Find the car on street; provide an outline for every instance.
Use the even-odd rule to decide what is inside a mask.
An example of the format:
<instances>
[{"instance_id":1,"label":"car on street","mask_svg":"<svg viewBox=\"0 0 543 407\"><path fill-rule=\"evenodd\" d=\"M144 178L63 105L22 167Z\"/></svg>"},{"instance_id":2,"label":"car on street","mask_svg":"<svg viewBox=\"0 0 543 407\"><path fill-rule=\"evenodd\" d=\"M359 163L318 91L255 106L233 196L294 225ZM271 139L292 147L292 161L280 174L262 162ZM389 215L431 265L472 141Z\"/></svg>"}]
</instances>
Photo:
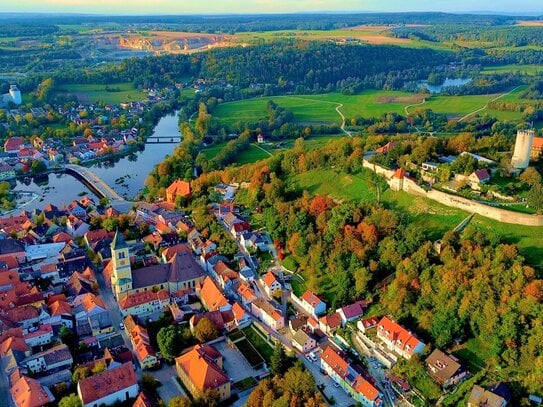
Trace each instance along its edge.
<instances>
[{"instance_id":1,"label":"car on street","mask_svg":"<svg viewBox=\"0 0 543 407\"><path fill-rule=\"evenodd\" d=\"M119 325L119 328L122 330L126 329L125 328L124 323L121 322Z\"/></svg>"}]
</instances>

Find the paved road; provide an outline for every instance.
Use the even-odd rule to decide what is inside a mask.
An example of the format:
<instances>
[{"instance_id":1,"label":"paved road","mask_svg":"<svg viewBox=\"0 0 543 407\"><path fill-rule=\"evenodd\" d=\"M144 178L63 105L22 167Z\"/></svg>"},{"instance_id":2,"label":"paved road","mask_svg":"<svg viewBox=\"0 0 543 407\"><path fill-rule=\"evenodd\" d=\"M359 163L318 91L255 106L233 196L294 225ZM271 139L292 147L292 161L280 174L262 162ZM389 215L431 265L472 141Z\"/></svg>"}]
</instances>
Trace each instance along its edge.
<instances>
[{"instance_id":1,"label":"paved road","mask_svg":"<svg viewBox=\"0 0 543 407\"><path fill-rule=\"evenodd\" d=\"M0 367L2 371L0 373L0 396L1 400L0 405L8 407L13 407L13 403L10 392L10 387L8 379L4 369L4 364L0 361Z\"/></svg>"},{"instance_id":2,"label":"paved road","mask_svg":"<svg viewBox=\"0 0 543 407\"><path fill-rule=\"evenodd\" d=\"M166 364L159 370L150 372L146 372L153 376L163 384L159 387L157 389L159 396L165 403L167 405L172 398L179 396L187 397L187 395L179 384L176 379L177 375L175 368L175 366L170 366Z\"/></svg>"},{"instance_id":3,"label":"paved road","mask_svg":"<svg viewBox=\"0 0 543 407\"><path fill-rule=\"evenodd\" d=\"M99 293L107 309L114 327L114 332L118 332L120 333L125 345L134 355L134 361L137 371L138 378L141 379L141 369L139 368L139 364L135 356L134 349L125 331L120 329L120 323L124 320L117 302L111 290L106 286L102 273L98 272L95 273L99 288Z\"/></svg>"}]
</instances>

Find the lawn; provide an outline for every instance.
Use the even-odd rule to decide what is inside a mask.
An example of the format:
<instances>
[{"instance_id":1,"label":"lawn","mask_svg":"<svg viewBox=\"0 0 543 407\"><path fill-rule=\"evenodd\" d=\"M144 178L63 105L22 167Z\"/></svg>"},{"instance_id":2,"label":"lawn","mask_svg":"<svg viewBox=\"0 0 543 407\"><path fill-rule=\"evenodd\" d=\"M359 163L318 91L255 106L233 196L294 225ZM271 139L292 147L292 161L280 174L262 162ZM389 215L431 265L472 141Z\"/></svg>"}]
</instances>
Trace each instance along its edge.
<instances>
[{"instance_id":1,"label":"lawn","mask_svg":"<svg viewBox=\"0 0 543 407\"><path fill-rule=\"evenodd\" d=\"M328 195L340 200L376 200L375 191L369 187L366 181L361 174L348 174L330 169L328 170L311 170L301 174L296 175L293 180L296 186L301 189L307 191L312 195Z\"/></svg>"},{"instance_id":2,"label":"lawn","mask_svg":"<svg viewBox=\"0 0 543 407\"><path fill-rule=\"evenodd\" d=\"M247 339L258 352L266 361L268 363L270 362L273 352L273 348L268 344L256 330L252 325L242 330L246 336Z\"/></svg>"},{"instance_id":3,"label":"lawn","mask_svg":"<svg viewBox=\"0 0 543 407\"><path fill-rule=\"evenodd\" d=\"M253 377L251 376L234 383L234 385L238 392L242 392L256 386L259 382Z\"/></svg>"},{"instance_id":4,"label":"lawn","mask_svg":"<svg viewBox=\"0 0 543 407\"><path fill-rule=\"evenodd\" d=\"M253 369L258 369L263 365L264 361L263 357L259 353L251 343L246 339L242 339L235 342L234 344L236 347L249 363Z\"/></svg>"},{"instance_id":5,"label":"lawn","mask_svg":"<svg viewBox=\"0 0 543 407\"><path fill-rule=\"evenodd\" d=\"M518 73L531 76L535 76L543 74L543 68L538 65L524 65L510 64L512 65L489 66L484 68L481 72L483 74L493 74L514 73Z\"/></svg>"},{"instance_id":6,"label":"lawn","mask_svg":"<svg viewBox=\"0 0 543 407\"><path fill-rule=\"evenodd\" d=\"M486 367L486 363L491 357L487 344L478 339L473 338L469 340L459 348L453 352L453 354L467 363L469 369L472 373L476 373L480 371Z\"/></svg>"},{"instance_id":7,"label":"lawn","mask_svg":"<svg viewBox=\"0 0 543 407\"><path fill-rule=\"evenodd\" d=\"M122 102L127 102L145 100L147 99L147 94L133 87L132 83L114 83L109 85L99 84L73 84L63 85L57 88L55 92L59 93L75 95L81 103L94 103L100 101L102 101L107 104L119 104ZM106 90L107 87L116 91L110 91Z\"/></svg>"},{"instance_id":8,"label":"lawn","mask_svg":"<svg viewBox=\"0 0 543 407\"><path fill-rule=\"evenodd\" d=\"M305 282L300 278L295 276L294 275L291 281L291 286L292 290L296 296L300 297L304 294L307 289Z\"/></svg>"},{"instance_id":9,"label":"lawn","mask_svg":"<svg viewBox=\"0 0 543 407\"><path fill-rule=\"evenodd\" d=\"M454 96L433 96L422 106L431 110L437 113L442 113L451 116L463 116L485 106L489 101L498 96L496 93L491 95L476 95Z\"/></svg>"}]
</instances>

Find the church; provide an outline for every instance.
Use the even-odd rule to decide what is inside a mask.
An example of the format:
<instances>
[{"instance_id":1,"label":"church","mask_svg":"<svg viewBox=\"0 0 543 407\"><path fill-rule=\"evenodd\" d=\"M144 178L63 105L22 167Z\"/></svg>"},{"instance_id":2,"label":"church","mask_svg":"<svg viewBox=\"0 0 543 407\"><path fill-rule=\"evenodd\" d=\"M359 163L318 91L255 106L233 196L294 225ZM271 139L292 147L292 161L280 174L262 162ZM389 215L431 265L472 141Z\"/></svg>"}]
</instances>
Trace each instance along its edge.
<instances>
[{"instance_id":1,"label":"church","mask_svg":"<svg viewBox=\"0 0 543 407\"><path fill-rule=\"evenodd\" d=\"M128 296L147 291L165 290L172 294L182 290L196 287L197 283L203 281L205 276L204 271L193 257L190 248L186 247L177 252L168 263L160 264L136 269L132 269L130 261L129 248L121 233L117 231L111 244L111 260L104 269L104 278L107 283L108 279L115 297L119 301Z\"/></svg>"}]
</instances>

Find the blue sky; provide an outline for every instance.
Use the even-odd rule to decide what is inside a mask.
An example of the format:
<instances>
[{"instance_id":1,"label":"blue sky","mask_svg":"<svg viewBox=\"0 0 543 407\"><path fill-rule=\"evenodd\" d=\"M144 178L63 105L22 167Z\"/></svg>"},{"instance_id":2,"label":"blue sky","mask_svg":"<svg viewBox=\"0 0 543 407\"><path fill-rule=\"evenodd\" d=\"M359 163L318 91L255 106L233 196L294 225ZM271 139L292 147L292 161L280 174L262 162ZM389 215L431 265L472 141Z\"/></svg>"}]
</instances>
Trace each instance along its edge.
<instances>
[{"instance_id":1,"label":"blue sky","mask_svg":"<svg viewBox=\"0 0 543 407\"><path fill-rule=\"evenodd\" d=\"M73 12L119 14L190 14L213 13L270 13L332 11L359 11L363 12L380 11L439 11L452 12L475 11L486 11L516 13L543 13L543 1L539 0L17 0L13 1L5 0L0 0L0 11L9 12Z\"/></svg>"}]
</instances>

